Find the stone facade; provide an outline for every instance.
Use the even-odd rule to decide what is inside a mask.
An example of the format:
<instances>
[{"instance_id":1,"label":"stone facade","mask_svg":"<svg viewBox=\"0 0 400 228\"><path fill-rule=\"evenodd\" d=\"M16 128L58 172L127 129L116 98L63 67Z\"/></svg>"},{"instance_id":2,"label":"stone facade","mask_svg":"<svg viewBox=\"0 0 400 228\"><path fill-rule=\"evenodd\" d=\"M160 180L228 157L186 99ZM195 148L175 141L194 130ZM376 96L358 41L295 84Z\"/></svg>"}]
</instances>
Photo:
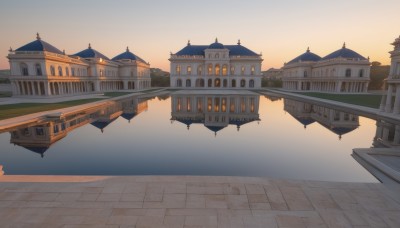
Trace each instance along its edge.
<instances>
[{"instance_id":1,"label":"stone facade","mask_svg":"<svg viewBox=\"0 0 400 228\"><path fill-rule=\"evenodd\" d=\"M128 49L123 53L110 60L107 57L93 49L90 45L87 49L73 55L68 55L49 44L45 42L37 34L37 40L27 44L15 50L10 49L8 57L10 64L11 73L10 78L13 96L45 97L66 96L108 91L131 90L145 89L151 86L150 71L150 65L142 59L132 53Z\"/></svg>"},{"instance_id":2,"label":"stone facade","mask_svg":"<svg viewBox=\"0 0 400 228\"><path fill-rule=\"evenodd\" d=\"M213 88L240 88L245 89L260 88L262 75L261 68L262 59L261 55L257 54L241 45L240 41L235 45L224 45L216 41L210 45L191 45L189 41L187 46L178 52L170 55L170 65L171 79L170 86L173 88L183 88L187 89L192 88L204 88L208 89Z\"/></svg>"},{"instance_id":3,"label":"stone facade","mask_svg":"<svg viewBox=\"0 0 400 228\"><path fill-rule=\"evenodd\" d=\"M382 99L380 109L384 112L396 114L400 114L400 36L391 44L394 46L394 50L390 52L391 56L391 64L389 76L386 80L387 89L387 93Z\"/></svg>"},{"instance_id":4,"label":"stone facade","mask_svg":"<svg viewBox=\"0 0 400 228\"><path fill-rule=\"evenodd\" d=\"M363 93L367 92L368 85L370 78L370 60L351 50L346 48L345 43L342 48L328 55L323 58L313 53L308 48L305 53L297 57L284 65L283 70L283 89L298 91L316 91L334 93Z\"/></svg>"}]
</instances>

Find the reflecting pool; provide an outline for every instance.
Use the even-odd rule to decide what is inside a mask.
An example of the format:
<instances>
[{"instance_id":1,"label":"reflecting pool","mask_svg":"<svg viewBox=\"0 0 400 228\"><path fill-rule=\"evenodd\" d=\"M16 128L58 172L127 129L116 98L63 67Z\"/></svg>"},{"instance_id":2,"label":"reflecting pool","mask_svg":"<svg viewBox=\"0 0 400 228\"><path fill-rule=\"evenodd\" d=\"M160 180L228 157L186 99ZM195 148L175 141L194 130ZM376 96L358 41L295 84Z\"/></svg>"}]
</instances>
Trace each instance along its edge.
<instances>
[{"instance_id":1,"label":"reflecting pool","mask_svg":"<svg viewBox=\"0 0 400 228\"><path fill-rule=\"evenodd\" d=\"M64 116L50 116L38 122L19 126L9 132L0 133L0 164L6 174L94 175L202 175L257 176L309 180L367 182L378 182L374 177L354 160L351 155L353 148L367 148L382 143L382 134L377 138L377 121L367 118L321 106L314 105L303 102L275 97L269 97L252 92L244 91L237 92L229 91L178 91L155 96L145 95L128 97L101 106L83 110Z\"/></svg>"}]
</instances>

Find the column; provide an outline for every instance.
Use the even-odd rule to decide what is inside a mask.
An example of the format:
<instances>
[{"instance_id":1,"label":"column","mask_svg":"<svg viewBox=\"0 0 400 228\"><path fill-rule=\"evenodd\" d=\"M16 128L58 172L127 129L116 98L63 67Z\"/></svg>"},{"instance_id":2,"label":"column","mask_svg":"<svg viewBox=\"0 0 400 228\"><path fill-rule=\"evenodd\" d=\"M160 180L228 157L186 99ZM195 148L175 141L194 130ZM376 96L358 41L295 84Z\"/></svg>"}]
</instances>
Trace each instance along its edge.
<instances>
[{"instance_id":1,"label":"column","mask_svg":"<svg viewBox=\"0 0 400 228\"><path fill-rule=\"evenodd\" d=\"M388 89L386 101L385 111L387 112L391 112L392 96L393 96L392 92L393 94L393 85L391 84L389 84Z\"/></svg>"},{"instance_id":2,"label":"column","mask_svg":"<svg viewBox=\"0 0 400 228\"><path fill-rule=\"evenodd\" d=\"M400 144L400 125L396 125L395 128L394 138L393 143L396 144Z\"/></svg>"},{"instance_id":3,"label":"column","mask_svg":"<svg viewBox=\"0 0 400 228\"><path fill-rule=\"evenodd\" d=\"M382 137L382 125L381 121L377 120L376 125L376 133L374 139L375 140L381 139Z\"/></svg>"},{"instance_id":4,"label":"column","mask_svg":"<svg viewBox=\"0 0 400 228\"><path fill-rule=\"evenodd\" d=\"M44 83L43 81L44 91L45 94L43 95L48 96L50 95L49 92L49 83L45 81Z\"/></svg>"},{"instance_id":5,"label":"column","mask_svg":"<svg viewBox=\"0 0 400 228\"><path fill-rule=\"evenodd\" d=\"M396 91L394 104L393 111L394 114L399 114L400 110L400 84L396 86Z\"/></svg>"}]
</instances>

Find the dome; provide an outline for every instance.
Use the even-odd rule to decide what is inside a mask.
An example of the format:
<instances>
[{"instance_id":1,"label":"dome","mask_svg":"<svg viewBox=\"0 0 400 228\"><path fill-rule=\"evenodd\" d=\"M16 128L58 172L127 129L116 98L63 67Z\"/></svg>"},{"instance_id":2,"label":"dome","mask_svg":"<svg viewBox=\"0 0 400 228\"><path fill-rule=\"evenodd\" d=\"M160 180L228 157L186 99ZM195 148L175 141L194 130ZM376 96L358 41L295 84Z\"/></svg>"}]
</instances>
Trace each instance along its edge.
<instances>
[{"instance_id":1,"label":"dome","mask_svg":"<svg viewBox=\"0 0 400 228\"><path fill-rule=\"evenodd\" d=\"M82 51L75 54L74 55L74 56L78 56L82 58L102 58L108 60L110 59L101 53L91 48L91 45L89 44L88 48Z\"/></svg>"},{"instance_id":2,"label":"dome","mask_svg":"<svg viewBox=\"0 0 400 228\"><path fill-rule=\"evenodd\" d=\"M308 47L307 51L299 56L288 62L288 64L300 62L308 62L312 61L315 62L320 60L321 58L321 57L309 51L311 50Z\"/></svg>"},{"instance_id":3,"label":"dome","mask_svg":"<svg viewBox=\"0 0 400 228\"><path fill-rule=\"evenodd\" d=\"M367 59L356 52L352 50L346 48L345 42L342 48L328 55L321 59L324 60L333 59L337 58L354 59L367 60Z\"/></svg>"},{"instance_id":4,"label":"dome","mask_svg":"<svg viewBox=\"0 0 400 228\"><path fill-rule=\"evenodd\" d=\"M218 39L216 38L215 42L210 45L209 45L208 49L224 49L224 45L218 42Z\"/></svg>"},{"instance_id":5,"label":"dome","mask_svg":"<svg viewBox=\"0 0 400 228\"><path fill-rule=\"evenodd\" d=\"M128 47L127 46L126 52L120 54L113 58L111 59L114 61L126 59L139 61L144 63L147 64L147 62L141 58L137 56L131 52L130 52Z\"/></svg>"},{"instance_id":6,"label":"dome","mask_svg":"<svg viewBox=\"0 0 400 228\"><path fill-rule=\"evenodd\" d=\"M55 47L48 43L40 39L39 33L37 33L37 38L36 40L25 45L15 50L16 51L45 51L60 54L64 54L64 53Z\"/></svg>"}]
</instances>

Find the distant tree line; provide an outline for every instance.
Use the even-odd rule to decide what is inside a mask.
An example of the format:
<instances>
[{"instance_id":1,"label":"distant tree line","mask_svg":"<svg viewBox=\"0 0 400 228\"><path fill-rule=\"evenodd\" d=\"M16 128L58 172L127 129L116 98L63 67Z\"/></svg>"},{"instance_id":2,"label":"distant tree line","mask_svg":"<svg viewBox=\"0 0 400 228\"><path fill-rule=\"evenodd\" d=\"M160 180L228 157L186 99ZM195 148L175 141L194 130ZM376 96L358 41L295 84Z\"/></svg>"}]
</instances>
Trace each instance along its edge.
<instances>
[{"instance_id":1,"label":"distant tree line","mask_svg":"<svg viewBox=\"0 0 400 228\"><path fill-rule=\"evenodd\" d=\"M169 87L170 85L170 73L157 68L151 68L150 70L151 82L151 86L154 87Z\"/></svg>"}]
</instances>

